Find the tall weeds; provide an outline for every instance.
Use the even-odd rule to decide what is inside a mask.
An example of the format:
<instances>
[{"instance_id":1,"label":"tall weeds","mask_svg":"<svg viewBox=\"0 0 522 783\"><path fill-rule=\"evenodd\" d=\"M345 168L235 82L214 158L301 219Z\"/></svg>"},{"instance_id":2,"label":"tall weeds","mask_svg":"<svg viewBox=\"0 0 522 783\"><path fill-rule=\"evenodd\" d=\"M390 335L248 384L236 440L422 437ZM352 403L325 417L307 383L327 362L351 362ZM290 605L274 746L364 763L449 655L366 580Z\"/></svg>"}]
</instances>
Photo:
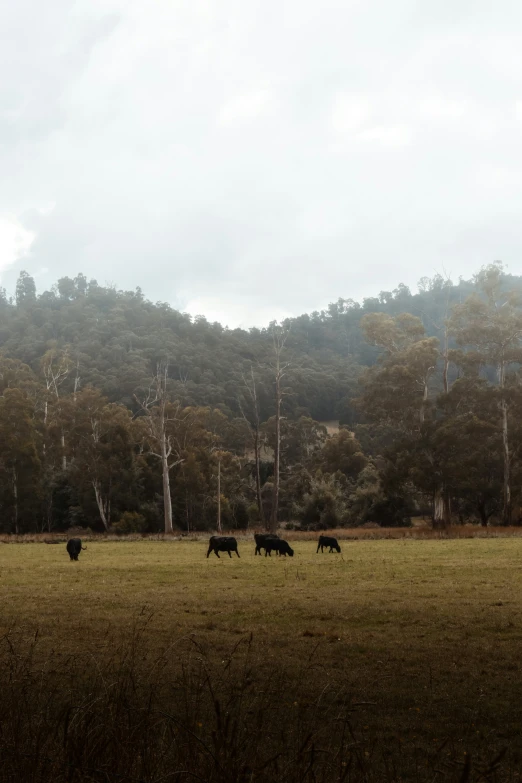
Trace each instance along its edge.
<instances>
[{"instance_id":1,"label":"tall weeds","mask_svg":"<svg viewBox=\"0 0 522 783\"><path fill-rule=\"evenodd\" d=\"M243 638L224 656L191 636L176 639L160 652L148 643L148 618L140 617L126 638L114 639L108 634L102 646L78 655L62 658L57 651L43 656L37 633L29 637L22 629L13 628L1 640L0 778L7 783L80 783L150 783L198 781L209 783L318 783L367 781L434 780L516 780L513 762L505 757L477 766L451 745L423 755L366 735L358 720L358 706L340 682L330 682L313 656L289 677L287 671L258 664L253 637Z\"/></svg>"}]
</instances>

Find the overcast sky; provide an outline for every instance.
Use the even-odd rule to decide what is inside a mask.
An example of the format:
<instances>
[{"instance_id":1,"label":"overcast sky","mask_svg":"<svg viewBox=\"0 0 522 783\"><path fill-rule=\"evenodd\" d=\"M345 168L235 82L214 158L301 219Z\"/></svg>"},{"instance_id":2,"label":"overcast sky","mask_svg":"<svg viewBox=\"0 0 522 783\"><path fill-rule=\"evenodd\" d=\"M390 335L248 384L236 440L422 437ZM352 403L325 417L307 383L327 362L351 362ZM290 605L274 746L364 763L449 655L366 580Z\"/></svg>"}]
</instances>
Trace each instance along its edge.
<instances>
[{"instance_id":1,"label":"overcast sky","mask_svg":"<svg viewBox=\"0 0 522 783\"><path fill-rule=\"evenodd\" d=\"M420 277L445 270L456 280L499 258L516 274L522 271L522 2L515 0L243 0L7 0L0 4L0 277L10 292L21 269L28 269L41 292L60 277L80 272L128 290L140 285L147 297L226 324L246 326L322 308L339 297L360 299L405 283L414 288Z\"/></svg>"}]
</instances>

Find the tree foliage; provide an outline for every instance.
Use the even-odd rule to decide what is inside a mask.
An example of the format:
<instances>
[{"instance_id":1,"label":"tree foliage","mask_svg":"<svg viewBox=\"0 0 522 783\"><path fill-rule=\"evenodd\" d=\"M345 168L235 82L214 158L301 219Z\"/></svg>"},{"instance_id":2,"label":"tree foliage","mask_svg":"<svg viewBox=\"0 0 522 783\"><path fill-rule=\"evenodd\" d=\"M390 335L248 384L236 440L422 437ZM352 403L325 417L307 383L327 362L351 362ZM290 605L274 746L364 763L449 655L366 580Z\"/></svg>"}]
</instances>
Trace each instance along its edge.
<instances>
[{"instance_id":1,"label":"tree foliage","mask_svg":"<svg viewBox=\"0 0 522 783\"><path fill-rule=\"evenodd\" d=\"M323 310L250 331L229 328L181 313L166 304L147 302L140 289L124 292L79 275L61 278L52 290L38 294L33 278L22 271L13 300L0 290L0 525L4 531L64 530L73 525L124 532L260 527L288 522L319 528L341 524L405 524L416 513L431 513L436 522L517 520L520 515L522 467L522 280L508 275L495 263L457 286L439 275L421 280L417 294L402 286L359 303L343 298Z\"/></svg>"}]
</instances>

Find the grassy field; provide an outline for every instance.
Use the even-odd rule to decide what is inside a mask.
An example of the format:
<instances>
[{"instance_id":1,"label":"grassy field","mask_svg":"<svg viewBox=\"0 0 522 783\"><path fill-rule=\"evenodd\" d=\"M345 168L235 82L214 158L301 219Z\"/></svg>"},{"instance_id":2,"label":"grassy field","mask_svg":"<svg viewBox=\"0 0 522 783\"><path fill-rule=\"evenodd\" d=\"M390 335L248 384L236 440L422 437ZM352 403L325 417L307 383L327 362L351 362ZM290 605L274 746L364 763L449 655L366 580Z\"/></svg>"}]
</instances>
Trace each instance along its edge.
<instances>
[{"instance_id":1,"label":"grassy field","mask_svg":"<svg viewBox=\"0 0 522 783\"><path fill-rule=\"evenodd\" d=\"M522 685L520 676L522 644L522 538L459 539L455 540L356 540L343 542L343 555L316 555L313 540L294 540L295 558L254 557L254 541L239 541L240 558L206 556L206 541L89 541L78 562L70 562L63 544L0 544L0 612L2 691L0 762L6 773L2 780L158 782L162 780L254 781L421 780L521 780Z\"/></svg>"}]
</instances>

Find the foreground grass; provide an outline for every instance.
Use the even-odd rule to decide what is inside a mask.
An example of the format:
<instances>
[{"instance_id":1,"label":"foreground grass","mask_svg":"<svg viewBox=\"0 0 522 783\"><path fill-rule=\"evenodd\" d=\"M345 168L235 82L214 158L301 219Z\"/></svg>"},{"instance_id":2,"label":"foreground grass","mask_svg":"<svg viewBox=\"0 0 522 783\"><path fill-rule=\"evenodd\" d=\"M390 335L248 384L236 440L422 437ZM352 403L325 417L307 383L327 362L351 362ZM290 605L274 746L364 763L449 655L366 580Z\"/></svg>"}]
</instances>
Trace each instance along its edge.
<instances>
[{"instance_id":1,"label":"foreground grass","mask_svg":"<svg viewBox=\"0 0 522 783\"><path fill-rule=\"evenodd\" d=\"M78 563L69 562L63 544L0 545L0 619L3 691L9 705L0 718L8 780L143 780L212 780L518 780L522 722L520 662L522 635L522 538L493 538L476 540L434 540L346 541L341 555L316 555L313 541L294 541L294 559L253 557L253 542L240 542L241 559L206 557L205 541L89 542ZM146 750L136 739L147 736Z\"/></svg>"}]
</instances>

